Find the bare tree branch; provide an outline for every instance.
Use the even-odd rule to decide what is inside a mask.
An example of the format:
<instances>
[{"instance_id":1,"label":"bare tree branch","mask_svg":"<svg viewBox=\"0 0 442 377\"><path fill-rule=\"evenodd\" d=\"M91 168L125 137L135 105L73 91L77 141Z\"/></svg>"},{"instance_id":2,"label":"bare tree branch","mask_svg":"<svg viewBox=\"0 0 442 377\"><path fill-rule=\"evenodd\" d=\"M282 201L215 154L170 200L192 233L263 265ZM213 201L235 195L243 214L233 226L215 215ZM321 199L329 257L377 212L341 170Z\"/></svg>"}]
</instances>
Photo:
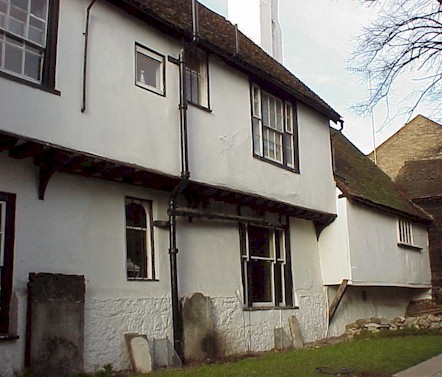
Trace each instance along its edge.
<instances>
[{"instance_id":1,"label":"bare tree branch","mask_svg":"<svg viewBox=\"0 0 442 377\"><path fill-rule=\"evenodd\" d=\"M377 5L380 9L379 18L364 29L363 33L359 38L355 52L350 62L352 67L351 71L361 73L370 81L373 87L367 99L353 107L356 113L367 115L378 102L390 95L395 83L399 77L405 73L411 72L422 76L419 80L419 88L409 95L415 99L406 111L410 115L421 102L432 102L438 118L442 118L441 102L442 98L442 0L359 0L363 4L372 7Z\"/></svg>"}]
</instances>

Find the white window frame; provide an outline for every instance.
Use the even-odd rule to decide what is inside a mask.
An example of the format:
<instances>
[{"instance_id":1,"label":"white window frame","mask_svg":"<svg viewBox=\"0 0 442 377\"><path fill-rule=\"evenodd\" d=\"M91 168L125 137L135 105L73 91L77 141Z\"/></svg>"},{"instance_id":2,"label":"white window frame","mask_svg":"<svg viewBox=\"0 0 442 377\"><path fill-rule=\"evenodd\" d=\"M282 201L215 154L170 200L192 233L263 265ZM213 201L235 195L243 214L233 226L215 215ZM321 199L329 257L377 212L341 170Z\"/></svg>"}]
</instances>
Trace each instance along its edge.
<instances>
[{"instance_id":1,"label":"white window frame","mask_svg":"<svg viewBox=\"0 0 442 377\"><path fill-rule=\"evenodd\" d=\"M404 219L398 219L398 243L404 245L411 246L415 246L413 238L413 229L412 222L408 220Z\"/></svg>"},{"instance_id":2,"label":"white window frame","mask_svg":"<svg viewBox=\"0 0 442 377\"><path fill-rule=\"evenodd\" d=\"M165 60L164 56L137 43L135 45L135 85L148 90L164 96L165 94L165 64ZM153 86L141 81L141 76L145 73L141 70L140 76L139 78L138 69L138 56L140 55L146 57L153 60L159 64L159 68L156 73L156 81L159 86Z\"/></svg>"},{"instance_id":3,"label":"white window frame","mask_svg":"<svg viewBox=\"0 0 442 377\"><path fill-rule=\"evenodd\" d=\"M4 25L0 25L0 70L12 75L26 80L32 82L42 84L43 68L43 64L45 57L48 28L48 18L50 1L46 0L46 10L45 19L31 13L31 1L28 1L28 7L26 17L26 21L24 24L24 36L10 30L11 19L15 19L11 15L11 10L16 9L22 11L22 9L11 4L10 0L0 0L0 3L6 4L6 13L0 13L0 17L3 17ZM6 46L13 49L21 50L22 57L20 73L9 69L5 67L6 55ZM26 55L30 56L33 55L39 58L40 61L39 66L38 79L25 74L26 60ZM33 19L44 24L44 28L41 43L29 39L29 32L32 28L31 19Z\"/></svg>"},{"instance_id":4,"label":"white window frame","mask_svg":"<svg viewBox=\"0 0 442 377\"><path fill-rule=\"evenodd\" d=\"M137 280L158 280L158 263L155 251L153 237L153 225L152 202L148 200L125 197L125 224L126 256L126 276L128 281ZM130 230L135 230L141 232L143 232L145 249L143 252L145 260L144 261L146 268L145 274L141 276L129 276L129 259L128 240L127 231ZM144 210L146 218L146 226L144 227L131 226L127 224L127 219L126 208L129 203L134 203L141 206ZM135 264L132 260L131 263Z\"/></svg>"},{"instance_id":5,"label":"white window frame","mask_svg":"<svg viewBox=\"0 0 442 377\"><path fill-rule=\"evenodd\" d=\"M242 250L241 257L242 267L244 270L244 304L246 305L250 300L252 307L269 307L286 306L286 285L285 269L287 261L286 258L286 249L284 231L284 229L253 225L255 228L264 228L271 231L270 249L270 253L269 257L252 256L250 251L249 232L249 224L242 224L245 228L245 254ZM248 275L249 263L259 260L270 262L271 265L270 270L271 296L272 297L271 301L259 301L253 302L249 297L250 292L248 291L251 289L248 285ZM281 269L280 279L281 301L277 303L275 296L276 285L275 266L279 266ZM279 254L277 251L277 246L276 237L279 237Z\"/></svg>"},{"instance_id":6,"label":"white window frame","mask_svg":"<svg viewBox=\"0 0 442 377\"><path fill-rule=\"evenodd\" d=\"M297 170L297 162L296 125L295 120L296 114L295 107L292 103L282 100L263 90L257 84L252 84L251 89L252 123L252 134L253 154L263 159L289 168L293 170ZM266 107L268 109L267 115L263 112ZM278 107L279 108L280 122L278 119ZM268 120L264 119L266 116Z\"/></svg>"}]
</instances>

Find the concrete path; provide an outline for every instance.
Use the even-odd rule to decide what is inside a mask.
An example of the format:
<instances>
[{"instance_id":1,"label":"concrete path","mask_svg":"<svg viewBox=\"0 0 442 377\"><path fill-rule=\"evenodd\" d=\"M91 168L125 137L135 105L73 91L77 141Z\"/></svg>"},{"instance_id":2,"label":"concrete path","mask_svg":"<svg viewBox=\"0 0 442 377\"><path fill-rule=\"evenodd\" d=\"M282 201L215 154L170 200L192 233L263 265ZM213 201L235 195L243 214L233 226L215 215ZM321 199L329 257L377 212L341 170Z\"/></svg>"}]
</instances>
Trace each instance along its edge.
<instances>
[{"instance_id":1,"label":"concrete path","mask_svg":"<svg viewBox=\"0 0 442 377\"><path fill-rule=\"evenodd\" d=\"M396 374L392 377L442 377L442 354L441 354L403 371Z\"/></svg>"}]
</instances>

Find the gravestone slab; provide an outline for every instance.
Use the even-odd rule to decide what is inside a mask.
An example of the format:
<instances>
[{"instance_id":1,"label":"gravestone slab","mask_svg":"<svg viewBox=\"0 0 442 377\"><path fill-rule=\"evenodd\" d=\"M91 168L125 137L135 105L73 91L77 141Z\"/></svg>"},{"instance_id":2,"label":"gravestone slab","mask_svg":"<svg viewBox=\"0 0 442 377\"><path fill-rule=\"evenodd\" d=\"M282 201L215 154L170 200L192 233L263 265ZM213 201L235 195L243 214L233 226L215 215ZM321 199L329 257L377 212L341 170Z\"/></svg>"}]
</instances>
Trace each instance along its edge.
<instances>
[{"instance_id":1,"label":"gravestone slab","mask_svg":"<svg viewBox=\"0 0 442 377\"><path fill-rule=\"evenodd\" d=\"M84 276L43 273L30 273L28 285L28 319L29 327L28 340L26 346L26 364L35 376L56 377L69 376L83 372L84 363L84 317L85 285Z\"/></svg>"},{"instance_id":2,"label":"gravestone slab","mask_svg":"<svg viewBox=\"0 0 442 377\"><path fill-rule=\"evenodd\" d=\"M274 328L274 347L277 349L287 349L293 347L292 340L288 335L284 329L285 328Z\"/></svg>"},{"instance_id":3,"label":"gravestone slab","mask_svg":"<svg viewBox=\"0 0 442 377\"><path fill-rule=\"evenodd\" d=\"M187 361L200 361L209 358L215 357L217 352L217 344L214 329L214 325L212 307L212 303L210 298L200 293L195 293L190 296L183 299L182 304L183 331L184 339L184 356Z\"/></svg>"},{"instance_id":4,"label":"gravestone slab","mask_svg":"<svg viewBox=\"0 0 442 377\"><path fill-rule=\"evenodd\" d=\"M304 348L304 342L299 322L296 317L295 315L289 317L289 324L292 341L293 347L296 349Z\"/></svg>"},{"instance_id":5,"label":"gravestone slab","mask_svg":"<svg viewBox=\"0 0 442 377\"><path fill-rule=\"evenodd\" d=\"M178 355L173 347L172 342L167 338L161 338L157 339L154 339L154 366L158 368L167 368L171 367L174 368L178 368L182 367L182 362Z\"/></svg>"},{"instance_id":6,"label":"gravestone slab","mask_svg":"<svg viewBox=\"0 0 442 377\"><path fill-rule=\"evenodd\" d=\"M149 348L148 340L146 335L134 334L130 333L125 335L126 344L129 352L132 368L134 372L141 373L150 373L152 370L152 360Z\"/></svg>"}]
</instances>

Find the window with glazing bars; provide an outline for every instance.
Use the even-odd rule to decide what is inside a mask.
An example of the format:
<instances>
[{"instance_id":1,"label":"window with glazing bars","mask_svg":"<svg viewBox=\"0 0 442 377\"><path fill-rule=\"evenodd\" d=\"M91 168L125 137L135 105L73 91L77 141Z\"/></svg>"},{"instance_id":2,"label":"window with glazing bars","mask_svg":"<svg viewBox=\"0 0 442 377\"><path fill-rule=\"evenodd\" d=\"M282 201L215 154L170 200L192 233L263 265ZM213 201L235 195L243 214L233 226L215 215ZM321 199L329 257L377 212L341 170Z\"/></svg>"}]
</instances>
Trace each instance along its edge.
<instances>
[{"instance_id":1,"label":"window with glazing bars","mask_svg":"<svg viewBox=\"0 0 442 377\"><path fill-rule=\"evenodd\" d=\"M127 259L126 266L127 276L128 280L143 279L152 280L156 280L155 261L152 221L152 203L148 201L130 198L126 198L125 202L126 224L126 255Z\"/></svg>"},{"instance_id":2,"label":"window with glazing bars","mask_svg":"<svg viewBox=\"0 0 442 377\"><path fill-rule=\"evenodd\" d=\"M410 221L402 219L398 219L398 239L399 243L407 245L414 245L413 240L412 225Z\"/></svg>"},{"instance_id":3,"label":"window with glazing bars","mask_svg":"<svg viewBox=\"0 0 442 377\"><path fill-rule=\"evenodd\" d=\"M293 306L291 268L289 253L285 240L286 232L282 229L278 229L252 225L250 224L241 224L240 227L242 272L244 296L244 302L247 307L264 306Z\"/></svg>"},{"instance_id":4,"label":"window with glazing bars","mask_svg":"<svg viewBox=\"0 0 442 377\"><path fill-rule=\"evenodd\" d=\"M55 87L55 60L56 34L58 18L58 0L0 0L0 70L4 72L31 82L42 84L51 87Z\"/></svg>"},{"instance_id":5,"label":"window with glazing bars","mask_svg":"<svg viewBox=\"0 0 442 377\"><path fill-rule=\"evenodd\" d=\"M252 85L251 91L252 101L252 119L253 151L254 155L287 167L296 171L299 171L297 144L297 135L296 114L294 106L292 103L282 100L264 91L258 85Z\"/></svg>"}]
</instances>

